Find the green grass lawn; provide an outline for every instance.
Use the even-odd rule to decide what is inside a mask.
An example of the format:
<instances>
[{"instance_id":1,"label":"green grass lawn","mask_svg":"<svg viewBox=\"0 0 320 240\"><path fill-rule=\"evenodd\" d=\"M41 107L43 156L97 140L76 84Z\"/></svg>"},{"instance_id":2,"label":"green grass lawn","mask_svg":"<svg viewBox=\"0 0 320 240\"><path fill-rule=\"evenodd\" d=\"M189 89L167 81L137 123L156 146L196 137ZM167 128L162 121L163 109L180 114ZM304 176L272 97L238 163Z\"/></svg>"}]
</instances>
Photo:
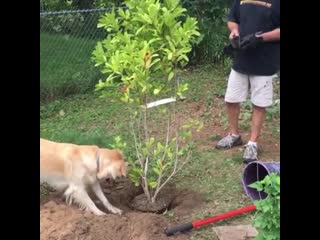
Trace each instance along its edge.
<instances>
[{"instance_id":1,"label":"green grass lawn","mask_svg":"<svg viewBox=\"0 0 320 240\"><path fill-rule=\"evenodd\" d=\"M83 93L91 89L100 77L100 73L94 66L94 64L91 60L91 55L96 44L96 40L94 40L83 38L78 38L67 36L69 35L41 33L40 36L40 96L41 100L49 100L54 99L58 96L66 96L70 94Z\"/></svg>"},{"instance_id":2,"label":"green grass lawn","mask_svg":"<svg viewBox=\"0 0 320 240\"><path fill-rule=\"evenodd\" d=\"M186 96L186 100L179 103L180 112L187 116L195 117L205 125L201 135L195 138L196 148L189 163L185 167L173 180L181 188L188 188L200 192L203 196L205 203L201 211L194 213L187 221L197 220L247 205L252 204L244 195L241 185L242 161L242 152L238 149L227 151L219 151L214 148L214 141L223 135L226 129L223 95L226 85L225 69L221 66L209 65L180 72L181 80L190 83L190 90ZM40 107L40 136L51 140L69 142L80 144L94 144L107 147L112 143L115 136L120 135L132 147L132 138L128 128L129 117L126 106L114 100L112 96L102 99L95 95L93 93L80 94L56 100L49 103L42 103ZM279 135L273 133L279 129L279 113L273 107L272 117L269 117L263 132L262 141L266 146L271 146L264 156L277 160L279 153L278 149L272 146L279 143ZM192 239L201 240L214 238L210 225L194 231ZM252 214L246 214L216 224L225 224L248 223L252 220ZM246 126L242 126L244 131Z\"/></svg>"}]
</instances>

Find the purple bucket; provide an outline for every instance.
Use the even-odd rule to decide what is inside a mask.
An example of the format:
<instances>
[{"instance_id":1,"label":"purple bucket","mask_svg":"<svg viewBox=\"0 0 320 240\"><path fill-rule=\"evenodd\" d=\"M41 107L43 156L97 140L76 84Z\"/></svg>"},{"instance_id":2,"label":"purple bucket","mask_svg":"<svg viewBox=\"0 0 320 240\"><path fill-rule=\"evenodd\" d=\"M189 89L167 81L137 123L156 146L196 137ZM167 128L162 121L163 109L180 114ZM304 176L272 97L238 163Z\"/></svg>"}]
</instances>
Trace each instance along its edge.
<instances>
[{"instance_id":1,"label":"purple bucket","mask_svg":"<svg viewBox=\"0 0 320 240\"><path fill-rule=\"evenodd\" d=\"M279 176L280 174L280 162L265 162L255 161L257 162L252 162L248 164L245 168L243 172L242 183L244 190L247 196L251 198L252 200L256 200L263 199L267 197L266 193L262 191L260 192L253 188L249 187L249 185L257 181L259 181L263 180L266 176L272 174L270 173L276 172Z\"/></svg>"}]
</instances>

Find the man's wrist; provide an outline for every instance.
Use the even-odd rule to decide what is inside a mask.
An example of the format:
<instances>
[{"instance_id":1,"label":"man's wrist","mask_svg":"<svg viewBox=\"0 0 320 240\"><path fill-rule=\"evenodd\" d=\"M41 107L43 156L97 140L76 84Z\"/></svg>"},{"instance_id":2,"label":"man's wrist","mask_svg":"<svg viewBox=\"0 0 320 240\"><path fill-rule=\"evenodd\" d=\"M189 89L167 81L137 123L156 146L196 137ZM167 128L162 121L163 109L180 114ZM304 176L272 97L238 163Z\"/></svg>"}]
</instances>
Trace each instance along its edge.
<instances>
[{"instance_id":1,"label":"man's wrist","mask_svg":"<svg viewBox=\"0 0 320 240\"><path fill-rule=\"evenodd\" d=\"M237 23L230 21L228 23L228 27L230 31L231 32L240 30L239 29L239 25Z\"/></svg>"},{"instance_id":2,"label":"man's wrist","mask_svg":"<svg viewBox=\"0 0 320 240\"><path fill-rule=\"evenodd\" d=\"M255 35L258 37L262 37L262 38L264 42L275 41L279 41L280 39L280 29L276 29L272 31L259 34Z\"/></svg>"}]
</instances>

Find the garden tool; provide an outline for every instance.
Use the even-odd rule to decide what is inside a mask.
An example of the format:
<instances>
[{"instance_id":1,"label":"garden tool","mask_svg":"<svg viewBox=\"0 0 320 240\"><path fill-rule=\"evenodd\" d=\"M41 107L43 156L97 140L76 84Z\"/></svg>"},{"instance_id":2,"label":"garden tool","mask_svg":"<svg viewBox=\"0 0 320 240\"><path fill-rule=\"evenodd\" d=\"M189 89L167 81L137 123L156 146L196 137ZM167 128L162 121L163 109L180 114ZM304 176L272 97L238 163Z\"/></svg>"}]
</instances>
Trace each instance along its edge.
<instances>
[{"instance_id":1,"label":"garden tool","mask_svg":"<svg viewBox=\"0 0 320 240\"><path fill-rule=\"evenodd\" d=\"M179 225L172 228L166 229L165 232L167 236L171 236L176 234L180 232L183 232L188 231L194 228L196 228L215 222L238 215L255 210L257 210L256 209L255 205L251 205L235 210L234 210L211 217L205 219Z\"/></svg>"}]
</instances>

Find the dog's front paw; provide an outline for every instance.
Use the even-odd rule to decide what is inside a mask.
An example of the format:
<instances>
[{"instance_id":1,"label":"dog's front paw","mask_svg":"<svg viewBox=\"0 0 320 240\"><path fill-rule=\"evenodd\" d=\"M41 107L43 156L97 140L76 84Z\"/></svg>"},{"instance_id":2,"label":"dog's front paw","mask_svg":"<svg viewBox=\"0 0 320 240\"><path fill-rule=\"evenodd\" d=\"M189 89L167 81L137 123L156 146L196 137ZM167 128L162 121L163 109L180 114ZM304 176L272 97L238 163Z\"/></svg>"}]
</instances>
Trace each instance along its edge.
<instances>
[{"instance_id":1,"label":"dog's front paw","mask_svg":"<svg viewBox=\"0 0 320 240\"><path fill-rule=\"evenodd\" d=\"M114 214L118 214L121 215L122 214L122 210L121 210L117 208L113 207L112 209L109 210Z\"/></svg>"},{"instance_id":2,"label":"dog's front paw","mask_svg":"<svg viewBox=\"0 0 320 240\"><path fill-rule=\"evenodd\" d=\"M98 216L103 216L108 215L104 212L101 211L97 211L93 213Z\"/></svg>"}]
</instances>

